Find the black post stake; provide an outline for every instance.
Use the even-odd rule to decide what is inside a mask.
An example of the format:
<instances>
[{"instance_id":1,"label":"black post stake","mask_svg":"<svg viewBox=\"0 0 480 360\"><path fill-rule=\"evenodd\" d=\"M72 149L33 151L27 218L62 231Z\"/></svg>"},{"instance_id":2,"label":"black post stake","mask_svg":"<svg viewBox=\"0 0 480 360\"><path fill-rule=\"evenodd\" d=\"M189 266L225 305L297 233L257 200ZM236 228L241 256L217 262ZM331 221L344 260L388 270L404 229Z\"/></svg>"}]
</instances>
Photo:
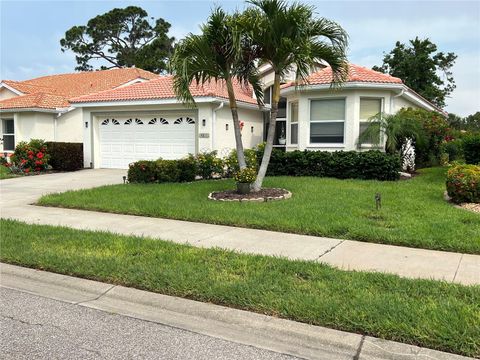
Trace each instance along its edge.
<instances>
[{"instance_id":1,"label":"black post stake","mask_svg":"<svg viewBox=\"0 0 480 360\"><path fill-rule=\"evenodd\" d=\"M376 209L377 210L379 210L381 207L381 195L380 193L376 193L375 195Z\"/></svg>"},{"instance_id":2,"label":"black post stake","mask_svg":"<svg viewBox=\"0 0 480 360\"><path fill-rule=\"evenodd\" d=\"M126 181L127 177L125 176L123 176L123 183L126 184Z\"/></svg>"}]
</instances>

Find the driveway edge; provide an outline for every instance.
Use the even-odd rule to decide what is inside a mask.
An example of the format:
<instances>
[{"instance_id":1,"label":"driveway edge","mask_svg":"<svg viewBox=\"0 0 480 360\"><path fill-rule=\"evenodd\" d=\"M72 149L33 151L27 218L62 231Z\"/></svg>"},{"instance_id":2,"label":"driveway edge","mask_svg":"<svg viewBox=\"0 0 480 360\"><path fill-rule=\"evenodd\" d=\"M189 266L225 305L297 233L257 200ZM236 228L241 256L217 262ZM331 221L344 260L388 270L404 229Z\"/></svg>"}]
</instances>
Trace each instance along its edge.
<instances>
[{"instance_id":1,"label":"driveway edge","mask_svg":"<svg viewBox=\"0 0 480 360\"><path fill-rule=\"evenodd\" d=\"M53 273L0 263L0 286L86 307L170 326L226 340L308 359L367 359L371 360L382 359L469 359L465 357L400 343L296 322L236 309L109 284Z\"/></svg>"}]
</instances>

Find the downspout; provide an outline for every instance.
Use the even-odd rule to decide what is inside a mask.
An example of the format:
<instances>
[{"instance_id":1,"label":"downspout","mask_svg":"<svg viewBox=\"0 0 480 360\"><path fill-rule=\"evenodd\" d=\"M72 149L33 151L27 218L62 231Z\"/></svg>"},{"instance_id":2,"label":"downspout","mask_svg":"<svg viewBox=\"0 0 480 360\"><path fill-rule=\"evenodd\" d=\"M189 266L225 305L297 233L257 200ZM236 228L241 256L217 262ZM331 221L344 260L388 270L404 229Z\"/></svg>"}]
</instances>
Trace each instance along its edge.
<instances>
[{"instance_id":1,"label":"downspout","mask_svg":"<svg viewBox=\"0 0 480 360\"><path fill-rule=\"evenodd\" d=\"M62 113L58 113L57 116L54 117L54 142L58 141L57 140L57 120L59 116L60 118L61 114Z\"/></svg>"},{"instance_id":2,"label":"downspout","mask_svg":"<svg viewBox=\"0 0 480 360\"><path fill-rule=\"evenodd\" d=\"M405 92L405 88L402 88L399 93L395 95L390 97L390 114L393 114L394 104L394 99L399 97L403 95Z\"/></svg>"},{"instance_id":3,"label":"downspout","mask_svg":"<svg viewBox=\"0 0 480 360\"><path fill-rule=\"evenodd\" d=\"M215 150L215 135L216 119L217 111L221 110L224 106L224 102L221 102L218 106L212 110L212 132L211 130L212 138L212 151Z\"/></svg>"}]
</instances>

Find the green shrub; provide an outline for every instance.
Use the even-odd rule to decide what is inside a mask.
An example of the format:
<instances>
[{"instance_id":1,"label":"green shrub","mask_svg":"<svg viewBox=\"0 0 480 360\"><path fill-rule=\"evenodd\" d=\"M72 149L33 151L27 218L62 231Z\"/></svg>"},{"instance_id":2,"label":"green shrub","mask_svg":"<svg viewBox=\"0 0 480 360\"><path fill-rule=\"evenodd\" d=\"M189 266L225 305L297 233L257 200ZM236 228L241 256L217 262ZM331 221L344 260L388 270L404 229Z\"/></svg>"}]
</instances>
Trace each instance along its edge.
<instances>
[{"instance_id":1,"label":"green shrub","mask_svg":"<svg viewBox=\"0 0 480 360\"><path fill-rule=\"evenodd\" d=\"M197 174L204 179L211 179L216 175L223 176L224 170L224 165L223 160L217 157L217 153L215 150L211 152L206 152L200 153L196 155L190 155L190 158L194 160L196 164Z\"/></svg>"},{"instance_id":2,"label":"green shrub","mask_svg":"<svg viewBox=\"0 0 480 360\"><path fill-rule=\"evenodd\" d=\"M234 180L239 183L253 183L256 178L257 172L256 168L248 167L237 171L234 175Z\"/></svg>"},{"instance_id":3,"label":"green shrub","mask_svg":"<svg viewBox=\"0 0 480 360\"><path fill-rule=\"evenodd\" d=\"M463 147L464 157L467 164L480 164L480 135L471 135L463 138Z\"/></svg>"},{"instance_id":4,"label":"green shrub","mask_svg":"<svg viewBox=\"0 0 480 360\"><path fill-rule=\"evenodd\" d=\"M187 157L187 158L176 160L179 173L178 177L179 175L178 181L181 182L189 182L194 181L197 173L197 165L195 160L190 157Z\"/></svg>"},{"instance_id":5,"label":"green shrub","mask_svg":"<svg viewBox=\"0 0 480 360\"><path fill-rule=\"evenodd\" d=\"M155 163L154 171L156 182L160 183L167 182L179 182L180 172L177 166L177 160L171 160L157 159Z\"/></svg>"},{"instance_id":6,"label":"green shrub","mask_svg":"<svg viewBox=\"0 0 480 360\"><path fill-rule=\"evenodd\" d=\"M332 177L344 179L349 178L386 180L398 180L401 167L399 156L386 154L377 150L373 150L364 152L348 151L327 152L325 151L301 151L283 152L274 149L272 155L267 173L270 176L303 176Z\"/></svg>"},{"instance_id":7,"label":"green shrub","mask_svg":"<svg viewBox=\"0 0 480 360\"><path fill-rule=\"evenodd\" d=\"M448 155L448 162L457 161L463 159L463 142L461 139L458 139L454 140L448 141L442 144L441 149L442 153Z\"/></svg>"},{"instance_id":8,"label":"green shrub","mask_svg":"<svg viewBox=\"0 0 480 360\"><path fill-rule=\"evenodd\" d=\"M151 183L174 182L186 182L195 180L196 168L196 164L190 157L185 159L175 160L168 160L160 159L152 161L148 160L143 160L135 162L129 165L128 174L128 181L131 183Z\"/></svg>"},{"instance_id":9,"label":"green shrub","mask_svg":"<svg viewBox=\"0 0 480 360\"><path fill-rule=\"evenodd\" d=\"M53 142L46 142L47 149L50 155L50 164L53 169L63 171L73 171L81 169L84 167L83 150L83 143Z\"/></svg>"},{"instance_id":10,"label":"green shrub","mask_svg":"<svg viewBox=\"0 0 480 360\"><path fill-rule=\"evenodd\" d=\"M147 160L142 160L129 164L128 175L128 181L131 183L153 183L157 182L156 175L156 162Z\"/></svg>"},{"instance_id":11,"label":"green shrub","mask_svg":"<svg viewBox=\"0 0 480 360\"><path fill-rule=\"evenodd\" d=\"M32 139L29 143L25 142L19 142L15 148L14 152L10 159L12 163L11 169L15 172L27 173L34 172L41 172L47 170L49 167L50 156L45 143L43 140L36 139Z\"/></svg>"},{"instance_id":12,"label":"green shrub","mask_svg":"<svg viewBox=\"0 0 480 360\"><path fill-rule=\"evenodd\" d=\"M239 169L236 148L230 152L230 153L224 160L225 172L225 176L229 177L236 173ZM245 149L244 152L247 167L251 168L258 169L259 163L262 160L257 158L257 149Z\"/></svg>"},{"instance_id":13,"label":"green shrub","mask_svg":"<svg viewBox=\"0 0 480 360\"><path fill-rule=\"evenodd\" d=\"M480 203L480 166L474 165L456 165L448 170L446 184L448 194L454 202L458 203L467 202L473 202Z\"/></svg>"}]
</instances>

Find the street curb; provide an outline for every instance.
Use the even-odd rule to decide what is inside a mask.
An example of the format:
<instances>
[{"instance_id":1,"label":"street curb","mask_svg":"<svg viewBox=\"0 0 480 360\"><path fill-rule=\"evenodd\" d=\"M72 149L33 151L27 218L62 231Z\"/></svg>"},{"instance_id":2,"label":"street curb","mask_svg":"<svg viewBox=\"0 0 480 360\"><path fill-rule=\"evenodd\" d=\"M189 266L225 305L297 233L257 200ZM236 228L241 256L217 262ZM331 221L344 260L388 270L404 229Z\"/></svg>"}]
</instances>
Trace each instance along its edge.
<instances>
[{"instance_id":1,"label":"street curb","mask_svg":"<svg viewBox=\"0 0 480 360\"><path fill-rule=\"evenodd\" d=\"M77 305L162 324L234 342L308 359L334 360L339 359L359 360L396 359L469 359L465 357L400 343L296 322L221 306L119 286L6 264L0 262L0 286Z\"/></svg>"}]
</instances>

